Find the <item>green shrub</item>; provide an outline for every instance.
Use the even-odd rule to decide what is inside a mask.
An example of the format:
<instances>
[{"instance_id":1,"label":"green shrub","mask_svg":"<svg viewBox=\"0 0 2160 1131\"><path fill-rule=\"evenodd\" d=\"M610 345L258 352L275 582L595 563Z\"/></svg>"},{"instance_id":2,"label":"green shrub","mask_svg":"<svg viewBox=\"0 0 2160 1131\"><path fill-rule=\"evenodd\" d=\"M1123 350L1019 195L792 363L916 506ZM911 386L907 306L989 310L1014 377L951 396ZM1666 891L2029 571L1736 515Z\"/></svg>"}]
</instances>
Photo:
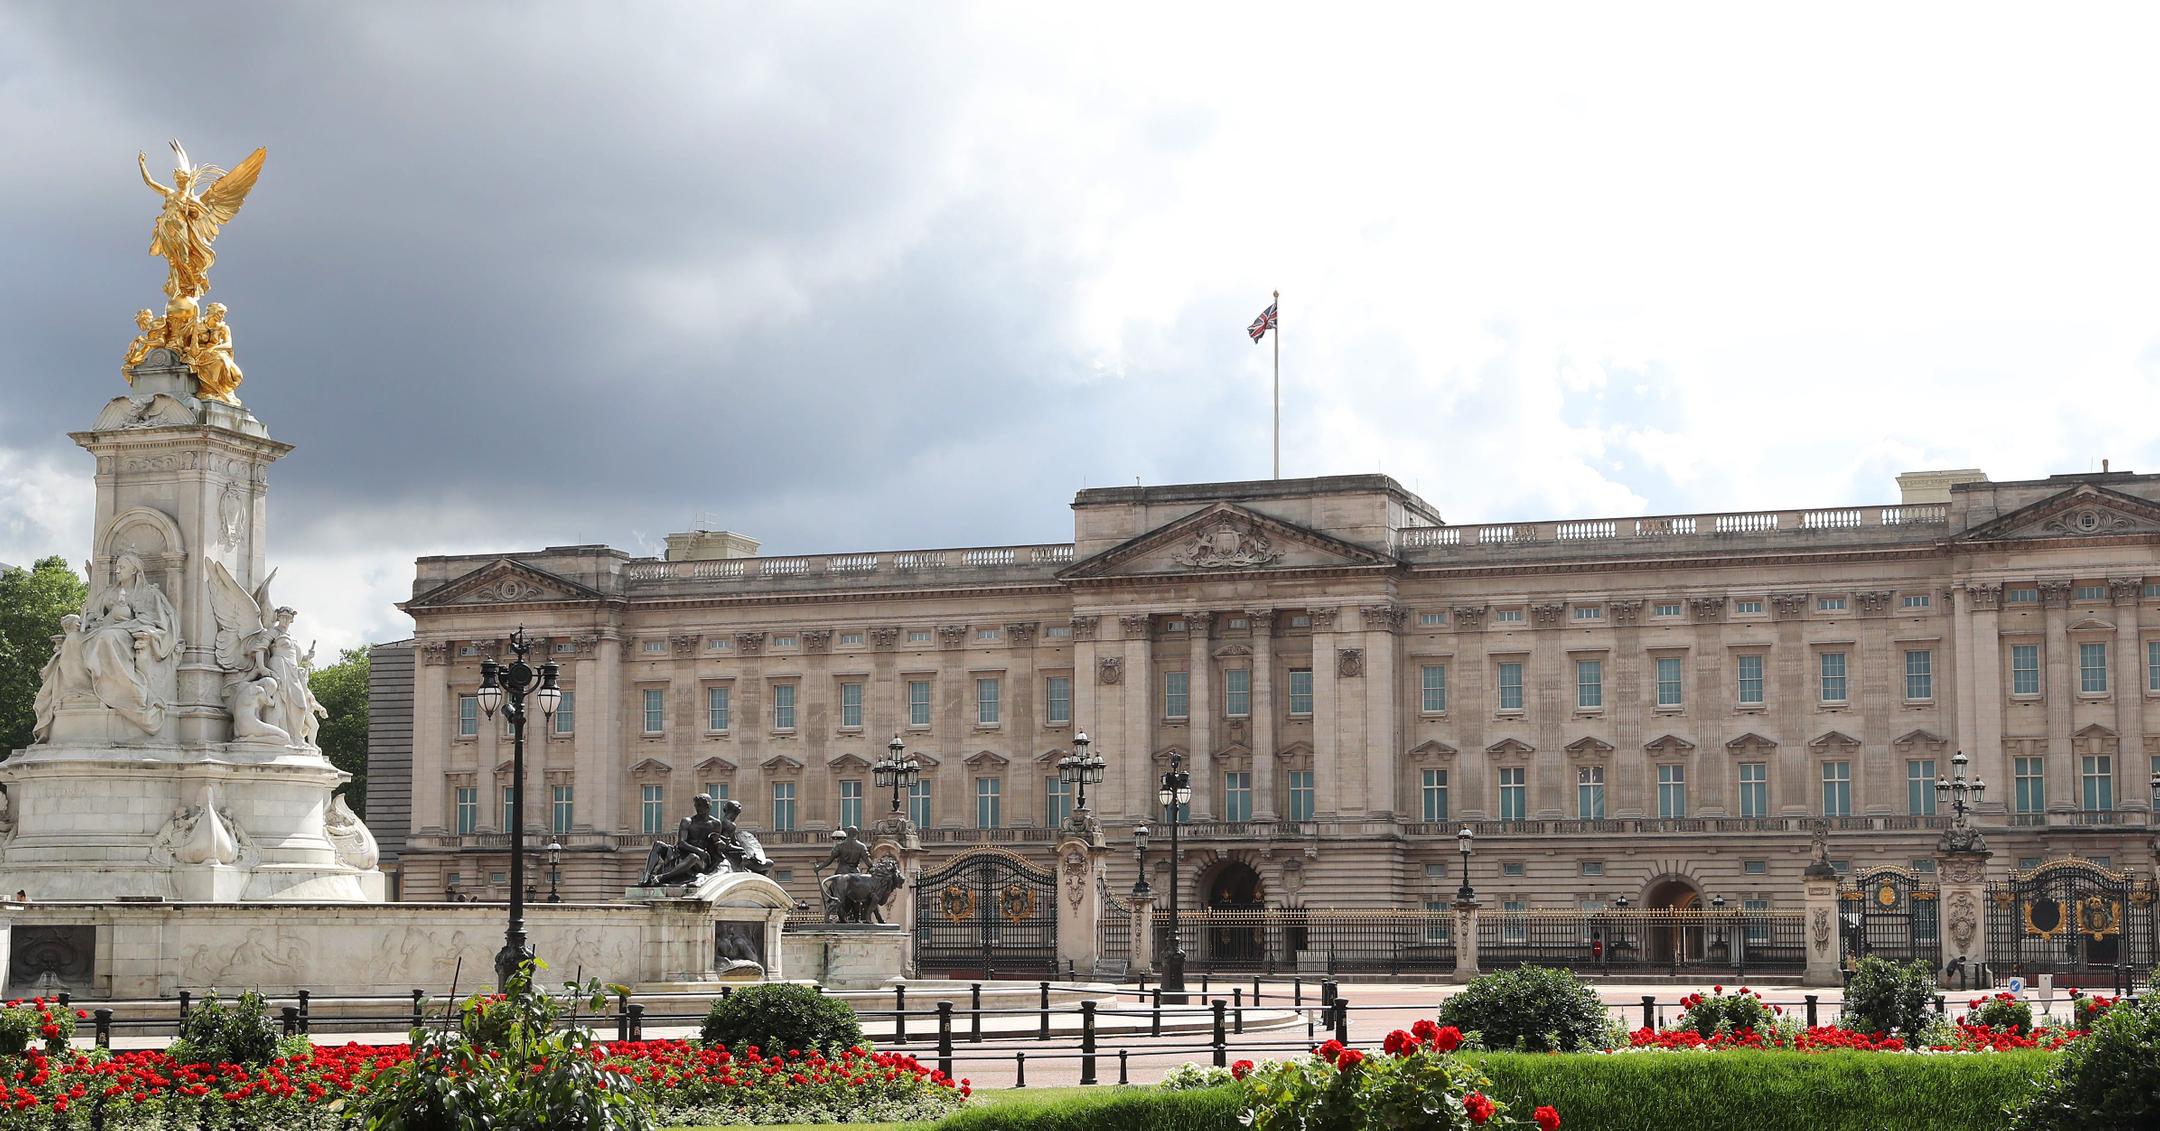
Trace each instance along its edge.
<instances>
[{"instance_id":1,"label":"green shrub","mask_svg":"<svg viewBox=\"0 0 2160 1131\"><path fill-rule=\"evenodd\" d=\"M1751 1030L1767 1037L1780 1029L1779 1016L1761 1000L1760 994L1744 987L1727 996L1722 986L1715 986L1711 995L1696 993L1681 998L1685 1012L1674 1027L1680 1030L1698 1032L1706 1037L1721 1032L1730 1034Z\"/></svg>"},{"instance_id":2,"label":"green shrub","mask_svg":"<svg viewBox=\"0 0 2160 1131\"><path fill-rule=\"evenodd\" d=\"M67 1050L74 1030L77 1012L43 997L8 1002L0 1011L0 1054L11 1056L21 1054L35 1044L42 1043L47 1054L56 1056Z\"/></svg>"},{"instance_id":3,"label":"green shrub","mask_svg":"<svg viewBox=\"0 0 2160 1131\"><path fill-rule=\"evenodd\" d=\"M279 1056L280 1028L269 1019L265 999L258 992L246 991L228 1004L214 990L191 1007L168 1054L177 1063L229 1063L246 1066L260 1066Z\"/></svg>"},{"instance_id":4,"label":"green shrub","mask_svg":"<svg viewBox=\"0 0 2160 1131\"><path fill-rule=\"evenodd\" d=\"M1115 1089L1089 1095L1032 1099L1013 1099L963 1110L936 1124L936 1131L1180 1131L1242 1131L1243 1092L1236 1087L1168 1091L1154 1088Z\"/></svg>"},{"instance_id":5,"label":"green shrub","mask_svg":"<svg viewBox=\"0 0 2160 1131\"><path fill-rule=\"evenodd\" d=\"M852 1009L841 1000L820 993L812 986L778 983L742 987L716 1002L707 1014L701 1030L701 1040L740 1052L751 1045L774 1055L791 1050L833 1053L863 1044L862 1029Z\"/></svg>"},{"instance_id":6,"label":"green shrub","mask_svg":"<svg viewBox=\"0 0 2160 1131\"><path fill-rule=\"evenodd\" d=\"M2148 1128L2160 1126L2160 998L2149 997L2122 1002L2100 1014L2086 1036L2068 1046L2040 1083L2035 1094L2021 1107L2011 1107L2016 1131L2089 1131L2094 1128Z\"/></svg>"},{"instance_id":7,"label":"green shrub","mask_svg":"<svg viewBox=\"0 0 2160 1131\"><path fill-rule=\"evenodd\" d=\"M1861 959L1851 974L1843 996L1844 1005L1839 1027L1853 1032L1890 1034L1904 1038L1913 1045L1930 1027L1937 990L1932 965L1919 960L1902 966L1872 956Z\"/></svg>"},{"instance_id":8,"label":"green shrub","mask_svg":"<svg viewBox=\"0 0 2160 1131\"><path fill-rule=\"evenodd\" d=\"M2012 1030L2021 1035L2029 1034L2033 1026L2033 1014L2030 1006L2009 993L2000 993L1972 999L1965 1019L1967 1023L2002 1030Z\"/></svg>"},{"instance_id":9,"label":"green shrub","mask_svg":"<svg viewBox=\"0 0 2160 1131\"><path fill-rule=\"evenodd\" d=\"M1605 1047L1611 1029L1608 1014L1595 991L1566 970L1529 966L1482 975L1442 1003L1438 1020L1477 1037L1486 1048L1572 1052Z\"/></svg>"},{"instance_id":10,"label":"green shrub","mask_svg":"<svg viewBox=\"0 0 2160 1131\"><path fill-rule=\"evenodd\" d=\"M1727 1051L1617 1055L1476 1054L1471 1059L1492 1081L1491 1094L1521 1113L1534 1104L1553 1104L1563 1116L1562 1131L1726 1131L1963 1131L2000 1126L2005 1106L2022 1101L2054 1054L2035 1051L1948 1056L1841 1052ZM2088 1123L2085 1129L2134 1125Z\"/></svg>"}]
</instances>

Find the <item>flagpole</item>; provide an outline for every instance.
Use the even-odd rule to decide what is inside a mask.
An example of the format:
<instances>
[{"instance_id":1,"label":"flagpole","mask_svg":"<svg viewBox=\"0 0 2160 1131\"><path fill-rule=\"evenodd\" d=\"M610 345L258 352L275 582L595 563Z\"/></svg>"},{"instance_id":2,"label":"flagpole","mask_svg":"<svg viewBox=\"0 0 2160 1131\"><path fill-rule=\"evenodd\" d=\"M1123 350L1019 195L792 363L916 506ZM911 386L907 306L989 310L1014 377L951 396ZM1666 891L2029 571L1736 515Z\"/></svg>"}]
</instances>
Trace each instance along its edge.
<instances>
[{"instance_id":1,"label":"flagpole","mask_svg":"<svg viewBox=\"0 0 2160 1131\"><path fill-rule=\"evenodd\" d=\"M1280 450L1280 332L1279 289L1273 293L1276 322L1274 329L1274 366L1273 399L1274 416L1273 475L1276 480L1281 479Z\"/></svg>"}]
</instances>

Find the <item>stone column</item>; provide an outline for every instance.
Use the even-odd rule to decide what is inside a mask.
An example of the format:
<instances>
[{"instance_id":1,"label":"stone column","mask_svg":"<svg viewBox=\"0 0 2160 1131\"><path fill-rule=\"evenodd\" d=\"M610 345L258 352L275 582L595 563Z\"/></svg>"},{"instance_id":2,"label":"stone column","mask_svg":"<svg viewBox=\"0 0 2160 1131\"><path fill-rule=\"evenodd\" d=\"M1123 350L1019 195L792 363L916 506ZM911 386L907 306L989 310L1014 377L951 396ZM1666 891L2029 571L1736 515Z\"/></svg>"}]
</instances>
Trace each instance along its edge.
<instances>
[{"instance_id":1,"label":"stone column","mask_svg":"<svg viewBox=\"0 0 2160 1131\"><path fill-rule=\"evenodd\" d=\"M1207 611L1193 611L1185 614L1189 647L1187 724L1194 783L1217 780L1219 768L1214 758L1214 737L1212 723L1215 716L1211 680L1213 661L1211 650L1213 614ZM1213 804L1216 797L1213 790L1194 790L1192 820L1207 821L1219 816ZM1252 766L1256 776L1265 768L1262 760L1255 756Z\"/></svg>"},{"instance_id":2,"label":"stone column","mask_svg":"<svg viewBox=\"0 0 2160 1131\"><path fill-rule=\"evenodd\" d=\"M577 636L573 686L577 693L574 733L574 820L604 834L627 833L633 826L622 820L617 799L623 773L636 759L625 754L625 695L620 637L613 631ZM686 809L687 798L670 798L676 809ZM691 791L700 788L698 783L690 784Z\"/></svg>"},{"instance_id":3,"label":"stone column","mask_svg":"<svg viewBox=\"0 0 2160 1131\"><path fill-rule=\"evenodd\" d=\"M1129 971L1136 973L1152 971L1154 967L1153 955L1154 935L1154 894L1150 891L1132 893L1128 898L1130 911Z\"/></svg>"},{"instance_id":4,"label":"stone column","mask_svg":"<svg viewBox=\"0 0 2160 1131\"><path fill-rule=\"evenodd\" d=\"M1274 609L1257 608L1246 611L1252 642L1251 691L1252 761L1254 769L1254 816L1257 821L1273 821L1280 815L1276 801L1277 749L1276 725L1277 710L1272 687L1274 666L1273 641Z\"/></svg>"},{"instance_id":5,"label":"stone column","mask_svg":"<svg viewBox=\"0 0 2160 1131\"><path fill-rule=\"evenodd\" d=\"M1069 837L1057 846L1058 895L1057 900L1057 957L1060 968L1076 980L1091 978L1099 956L1099 928L1103 907L1101 878L1105 875L1107 850L1100 841Z\"/></svg>"},{"instance_id":6,"label":"stone column","mask_svg":"<svg viewBox=\"0 0 2160 1131\"><path fill-rule=\"evenodd\" d=\"M1344 743L1343 683L1338 677L1343 661L1337 656L1339 607L1316 607L1309 610L1312 637L1313 724L1315 816L1330 816L1345 811L1343 763L1351 756ZM1361 658L1356 670L1362 672Z\"/></svg>"},{"instance_id":7,"label":"stone column","mask_svg":"<svg viewBox=\"0 0 2160 1131\"><path fill-rule=\"evenodd\" d=\"M1458 900L1453 905L1455 915L1453 929L1455 948L1455 966L1453 981L1467 982L1479 976L1478 935L1479 904L1474 900Z\"/></svg>"},{"instance_id":8,"label":"stone column","mask_svg":"<svg viewBox=\"0 0 2160 1131\"><path fill-rule=\"evenodd\" d=\"M1944 969L1959 958L1963 959L1969 972L1987 963L1985 867L1991 854L1974 835L1969 847L1960 848L1951 844L1951 837L1962 830L1953 830L1937 848L1939 897L1938 920Z\"/></svg>"},{"instance_id":9,"label":"stone column","mask_svg":"<svg viewBox=\"0 0 2160 1131\"><path fill-rule=\"evenodd\" d=\"M1973 759L1975 775L2002 784L2001 801L1990 807L2006 809L2014 798L2012 774L2002 744L2003 705L2009 693L2002 669L2002 646L1999 632L2001 585L1967 585L1961 607L1969 605L1969 640L1961 627L1959 641L1966 649L1958 665L1959 735L1953 747L1966 750Z\"/></svg>"},{"instance_id":10,"label":"stone column","mask_svg":"<svg viewBox=\"0 0 2160 1131\"><path fill-rule=\"evenodd\" d=\"M1803 928L1806 960L1803 984L1811 986L1832 986L1840 984L1840 937L1837 902L1838 880L1835 870L1825 860L1819 859L1805 868L1803 884L1806 921Z\"/></svg>"},{"instance_id":11,"label":"stone column","mask_svg":"<svg viewBox=\"0 0 2160 1131\"><path fill-rule=\"evenodd\" d=\"M1362 813L1392 817L1398 812L1397 791L1399 765L1405 750L1402 704L1404 695L1422 693L1403 691L1400 634L1409 614L1403 607L1392 603L1362 607L1365 679L1357 692L1364 722L1361 748L1351 756L1359 773L1357 802Z\"/></svg>"},{"instance_id":12,"label":"stone column","mask_svg":"<svg viewBox=\"0 0 2160 1131\"><path fill-rule=\"evenodd\" d=\"M2071 739L2076 698L2075 645L2067 633L2067 615L2071 584L2066 581L2042 582L2039 587L2044 608L2043 670L2048 734L2045 774L2048 812L2064 812L2076 809L2079 801L2077 756Z\"/></svg>"},{"instance_id":13,"label":"stone column","mask_svg":"<svg viewBox=\"0 0 2160 1131\"><path fill-rule=\"evenodd\" d=\"M1156 774L1161 768L1152 760L1157 748L1152 697L1154 683L1150 649L1152 618L1146 614L1119 616L1121 642L1109 658L1117 661L1115 668L1102 668L1092 676L1105 686L1101 689L1120 709L1122 740L1142 771L1130 775L1126 784L1134 813L1155 812ZM1198 793L1201 779L1195 776L1195 788Z\"/></svg>"},{"instance_id":14,"label":"stone column","mask_svg":"<svg viewBox=\"0 0 2160 1131\"><path fill-rule=\"evenodd\" d=\"M2110 579L2115 629L2112 696L2116 708L2117 752L2115 763L2117 808L2121 808L2136 794L2146 792L2135 787L2148 780L2147 766L2138 764L2143 750L2143 711L2145 696L2139 628L2139 603L2142 593L2143 578Z\"/></svg>"}]
</instances>

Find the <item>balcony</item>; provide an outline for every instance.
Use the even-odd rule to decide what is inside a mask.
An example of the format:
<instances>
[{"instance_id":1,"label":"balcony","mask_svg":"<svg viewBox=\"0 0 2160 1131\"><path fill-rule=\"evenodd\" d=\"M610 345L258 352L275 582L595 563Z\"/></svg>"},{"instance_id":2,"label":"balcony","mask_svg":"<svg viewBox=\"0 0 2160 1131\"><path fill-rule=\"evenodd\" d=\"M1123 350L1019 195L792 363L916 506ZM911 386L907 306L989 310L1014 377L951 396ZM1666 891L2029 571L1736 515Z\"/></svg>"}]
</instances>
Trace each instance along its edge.
<instances>
[{"instance_id":1,"label":"balcony","mask_svg":"<svg viewBox=\"0 0 2160 1131\"><path fill-rule=\"evenodd\" d=\"M1949 518L1946 504L1924 504L1520 522L1480 525L1402 528L1395 532L1398 555L1413 562L1443 565L1502 555L1511 560L1597 556L1668 557L1726 553L1744 549L1802 550L1813 547L1929 543L1946 536Z\"/></svg>"},{"instance_id":2,"label":"balcony","mask_svg":"<svg viewBox=\"0 0 2160 1131\"><path fill-rule=\"evenodd\" d=\"M626 563L623 576L631 593L677 589L758 591L818 587L831 583L900 586L981 584L987 581L1049 581L1075 558L1073 543L678 561L643 559Z\"/></svg>"}]
</instances>

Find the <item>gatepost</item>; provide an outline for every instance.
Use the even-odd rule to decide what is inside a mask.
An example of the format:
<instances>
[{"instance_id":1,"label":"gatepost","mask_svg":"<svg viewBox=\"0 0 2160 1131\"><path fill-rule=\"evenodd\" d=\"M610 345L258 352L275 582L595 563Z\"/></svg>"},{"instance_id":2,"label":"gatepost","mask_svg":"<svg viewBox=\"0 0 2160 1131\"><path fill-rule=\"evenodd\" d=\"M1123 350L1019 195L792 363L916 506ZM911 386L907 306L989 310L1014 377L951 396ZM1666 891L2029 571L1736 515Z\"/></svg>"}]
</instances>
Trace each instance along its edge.
<instances>
[{"instance_id":1,"label":"gatepost","mask_svg":"<svg viewBox=\"0 0 2160 1131\"><path fill-rule=\"evenodd\" d=\"M1144 976L1154 969L1154 896L1152 890L1134 891L1128 898L1128 904L1131 909L1130 923L1131 937L1129 945L1130 971Z\"/></svg>"},{"instance_id":2,"label":"gatepost","mask_svg":"<svg viewBox=\"0 0 2160 1131\"><path fill-rule=\"evenodd\" d=\"M1455 913L1454 927L1455 959L1454 981L1467 983L1479 976L1478 934L1479 904L1473 899L1460 899L1453 905Z\"/></svg>"},{"instance_id":3,"label":"gatepost","mask_svg":"<svg viewBox=\"0 0 2160 1131\"><path fill-rule=\"evenodd\" d=\"M880 822L876 832L879 838L871 850L873 858L891 857L898 863L905 883L894 899L892 920L901 927L904 940L903 974L912 974L916 968L914 950L917 895L917 885L922 875L922 863L925 853L912 823L905 816L897 815Z\"/></svg>"},{"instance_id":4,"label":"gatepost","mask_svg":"<svg viewBox=\"0 0 2160 1131\"><path fill-rule=\"evenodd\" d=\"M1840 964L1840 942L1842 933L1838 928L1838 874L1828 858L1827 821L1818 822L1814 840L1814 858L1803 871L1805 916L1804 935L1805 964L1803 984L1811 986L1841 985Z\"/></svg>"},{"instance_id":5,"label":"gatepost","mask_svg":"<svg viewBox=\"0 0 2160 1131\"><path fill-rule=\"evenodd\" d=\"M1968 979L1978 979L1986 963L1986 932L1983 927L1986 904L1985 875L1990 854L1976 830L1952 827L1938 842L1937 869L1940 898L1939 929L1944 970L1937 973L1944 977L1950 966L1962 959ZM1985 987L1986 981L1968 981Z\"/></svg>"},{"instance_id":6,"label":"gatepost","mask_svg":"<svg viewBox=\"0 0 2160 1131\"><path fill-rule=\"evenodd\" d=\"M1103 909L1103 885L1100 878L1105 874L1104 859L1108 851L1098 835L1073 835L1061 842L1057 849L1059 888L1056 950L1060 972L1069 971L1077 979L1092 979L1099 955L1099 925Z\"/></svg>"}]
</instances>

